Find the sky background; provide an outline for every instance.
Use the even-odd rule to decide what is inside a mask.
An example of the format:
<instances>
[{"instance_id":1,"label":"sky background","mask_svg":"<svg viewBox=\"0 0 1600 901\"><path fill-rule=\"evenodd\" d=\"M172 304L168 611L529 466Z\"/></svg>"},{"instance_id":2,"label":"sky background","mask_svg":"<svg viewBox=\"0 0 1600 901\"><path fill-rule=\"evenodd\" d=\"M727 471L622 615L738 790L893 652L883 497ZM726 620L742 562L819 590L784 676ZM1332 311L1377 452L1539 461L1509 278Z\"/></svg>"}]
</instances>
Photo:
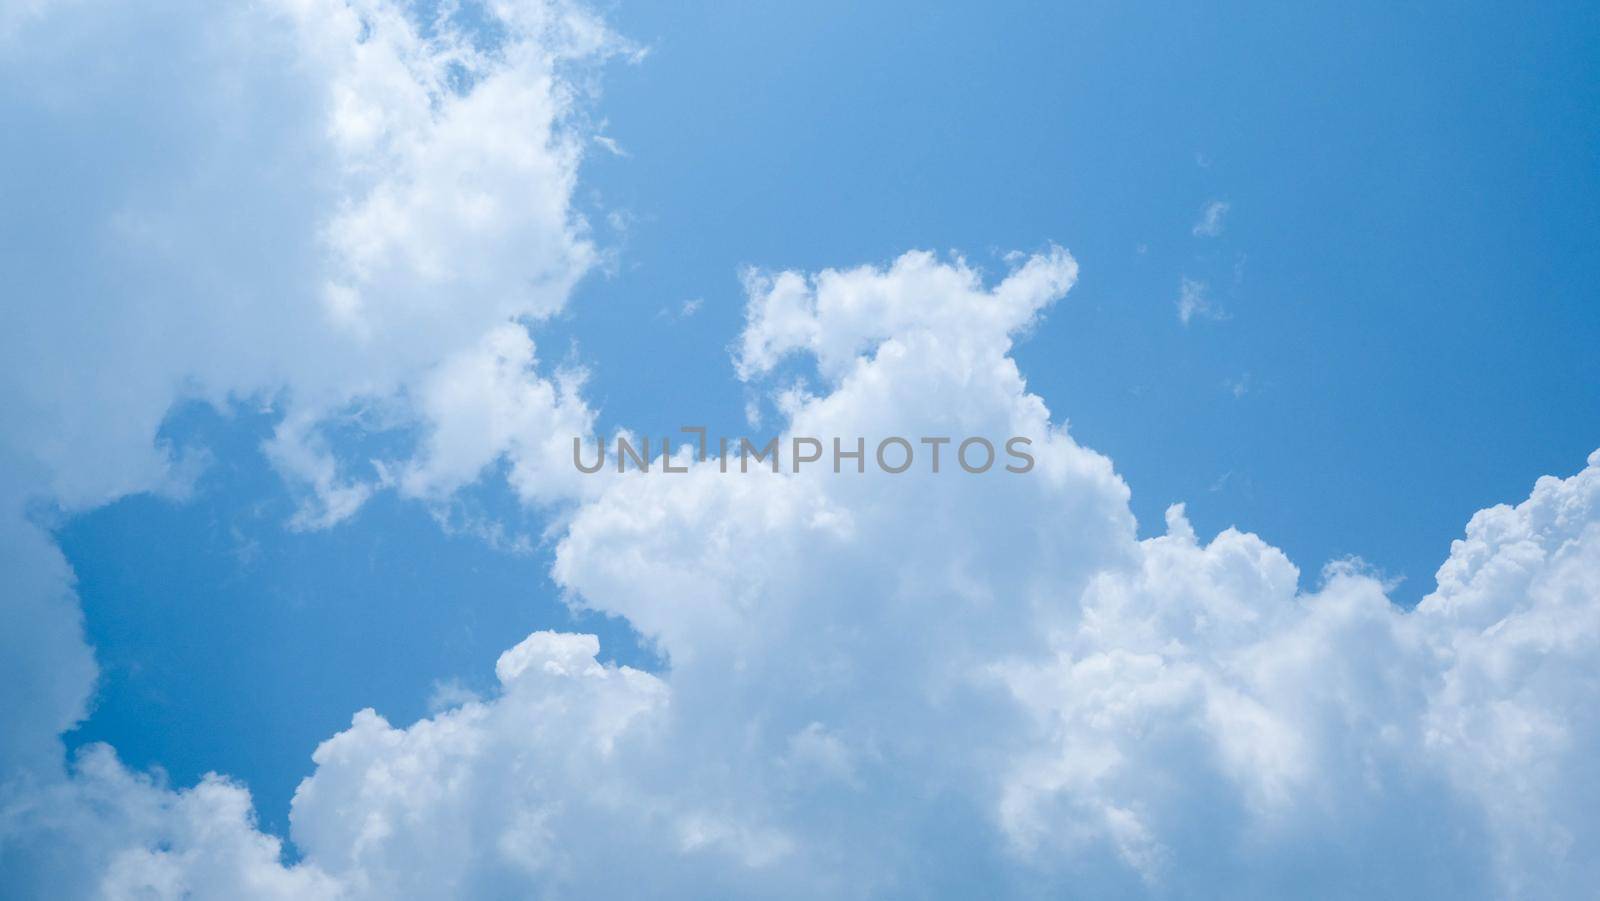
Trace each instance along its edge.
<instances>
[{"instance_id":1,"label":"sky background","mask_svg":"<svg viewBox=\"0 0 1600 901\"><path fill-rule=\"evenodd\" d=\"M1114 3L953 7L816 2L785 8L756 4L617 4L605 12L612 27L649 51L640 62L607 65L592 116L615 148L588 147L574 201L608 260L579 284L566 310L535 334L542 358L585 366L602 433L624 426L655 435L702 423L716 434L767 434L778 421L770 399L735 378L728 351L745 324L744 269L882 265L910 247L957 253L990 273L1006 272L1005 253L1063 245L1079 260L1080 280L1015 351L1023 376L1080 443L1108 455L1130 486L1141 536L1161 534L1166 506L1181 501L1202 536L1236 525L1284 549L1313 588L1322 563L1355 555L1397 583L1393 598L1415 605L1474 510L1523 497L1539 475L1575 473L1600 442L1600 116L1600 6L1547 3L1536 16L1481 3L1441 10L1361 3L1129 8ZM316 533L284 529L296 502L261 449L277 420L272 410L219 411L189 403L167 417L161 439L210 461L186 500L140 494L52 524L72 569L102 676L91 714L67 743L110 742L132 768L161 767L183 786L215 769L251 785L266 829L283 832L293 786L312 771L311 750L366 705L403 724L464 692L492 689L494 656L537 628L599 633L603 659L657 669L661 658L620 619L570 612L550 576L552 522L492 478L463 494L457 521L393 495L379 495L349 521ZM1185 322L1178 312L1186 281L1208 304ZM510 531L491 543L475 527L493 519ZM746 420L750 401L765 411L764 426Z\"/></svg>"}]
</instances>

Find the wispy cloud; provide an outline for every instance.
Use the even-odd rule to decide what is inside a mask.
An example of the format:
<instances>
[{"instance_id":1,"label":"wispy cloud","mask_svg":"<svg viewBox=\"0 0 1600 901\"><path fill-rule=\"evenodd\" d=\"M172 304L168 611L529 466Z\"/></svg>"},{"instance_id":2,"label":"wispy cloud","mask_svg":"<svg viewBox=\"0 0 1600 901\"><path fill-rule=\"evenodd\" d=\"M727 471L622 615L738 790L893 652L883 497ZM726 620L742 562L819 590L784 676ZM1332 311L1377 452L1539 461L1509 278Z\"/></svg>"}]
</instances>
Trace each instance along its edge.
<instances>
[{"instance_id":1,"label":"wispy cloud","mask_svg":"<svg viewBox=\"0 0 1600 901\"><path fill-rule=\"evenodd\" d=\"M1185 276L1181 278L1179 297L1177 301L1178 315L1181 322L1187 326L1194 318L1226 319L1226 313L1214 305L1209 296L1209 287L1206 282Z\"/></svg>"},{"instance_id":2,"label":"wispy cloud","mask_svg":"<svg viewBox=\"0 0 1600 901\"><path fill-rule=\"evenodd\" d=\"M1224 220L1231 206L1228 202L1220 200L1214 200L1207 203L1202 209L1200 218L1191 229L1194 236L1201 237L1216 237L1221 235L1224 229Z\"/></svg>"},{"instance_id":3,"label":"wispy cloud","mask_svg":"<svg viewBox=\"0 0 1600 901\"><path fill-rule=\"evenodd\" d=\"M703 304L703 298L692 298L682 302L676 311L664 306L656 314L656 319L665 319L680 320L692 317L699 311Z\"/></svg>"}]
</instances>

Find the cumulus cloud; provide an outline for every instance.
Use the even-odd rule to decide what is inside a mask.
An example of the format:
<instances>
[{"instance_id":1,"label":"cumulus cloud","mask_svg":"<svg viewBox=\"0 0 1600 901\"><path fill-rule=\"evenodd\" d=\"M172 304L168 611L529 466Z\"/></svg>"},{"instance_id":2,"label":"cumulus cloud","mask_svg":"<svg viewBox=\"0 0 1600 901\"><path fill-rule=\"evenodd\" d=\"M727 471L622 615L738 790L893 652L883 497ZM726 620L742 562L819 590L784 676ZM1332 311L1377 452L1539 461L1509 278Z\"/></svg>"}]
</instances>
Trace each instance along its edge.
<instances>
[{"instance_id":1,"label":"cumulus cloud","mask_svg":"<svg viewBox=\"0 0 1600 901\"><path fill-rule=\"evenodd\" d=\"M1361 891L1363 869L1381 858L1390 885L1436 894L1572 894L1590 878L1583 795L1560 792L1594 778L1576 748L1590 748L1596 673L1583 661L1596 649L1599 454L1578 477L1544 480L1526 504L1480 514L1441 572L1440 589L1411 614L1388 602L1382 582L1353 564L1334 564L1310 587L1278 549L1234 529L1202 543L1178 508L1169 511L1167 535L1136 541L1125 488L1106 459L1074 444L1024 386L1008 355L1011 337L1071 284L1075 266L1061 251L1033 258L990 290L965 266L911 253L885 269L755 275L740 371L767 372L785 352L813 352L831 390L792 411L794 434L1021 434L1042 448L1036 481L783 476L728 480L703 468L681 481L624 479L578 515L558 554L556 576L596 608L626 616L669 655L675 705L724 722L727 742L761 743L750 722L771 723L763 752L740 755L751 770L816 734L867 788L836 802L822 788L772 808L802 873L825 861L882 890L918 878L884 862L937 858L1046 885L1059 878L1112 891L1209 894L1183 882L1201 874L1246 895L1283 895L1315 877L1337 894ZM878 822L935 822L941 814L906 798L904 781L939 787L1000 846L937 847L923 838L809 829L817 804ZM1491 610L1463 624L1465 583L1481 580ZM762 785L792 785L776 772L749 777ZM1469 766L1439 756L1442 745L1463 754Z\"/></svg>"},{"instance_id":2,"label":"cumulus cloud","mask_svg":"<svg viewBox=\"0 0 1600 901\"><path fill-rule=\"evenodd\" d=\"M3 54L8 112L33 141L17 145L7 215L19 236L16 293L29 302L7 306L5 382L11 405L5 444L18 465L38 467L43 496L74 510L160 483L170 464L154 439L166 411L179 399L266 398L285 411L272 451L283 470L309 487L307 521L331 521L349 513L380 481L364 460L339 460L322 435L324 425L359 408L393 429L460 429L408 403L411 395L435 392L475 353L491 366L505 344L491 337L556 312L597 256L570 204L581 144L578 85L556 72L608 54L614 40L586 15L558 4L494 4L492 40L448 17L418 22L400 3L285 0L267 4L194 4L148 21L115 4L47 10ZM62 163L54 142L90 142L79 155L94 164Z\"/></svg>"},{"instance_id":3,"label":"cumulus cloud","mask_svg":"<svg viewBox=\"0 0 1600 901\"><path fill-rule=\"evenodd\" d=\"M1040 465L1028 476L723 472L711 460L680 476L619 476L576 512L558 550L554 574L580 604L628 618L670 661L657 676L598 663L594 638L538 632L499 660L500 691L400 728L367 711L320 747L293 804L291 834L305 859L271 878L330 881L352 897L386 897L402 890L454 896L621 894L644 882L669 895L845 896L1060 893L1277 897L1313 886L1330 897L1372 892L1483 897L1579 896L1595 877L1592 801L1600 565L1600 452L1572 479L1542 479L1526 502L1479 513L1440 571L1438 590L1406 613L1358 563L1334 563L1309 583L1279 549L1234 528L1204 541L1175 506L1161 536L1138 540L1125 487L1106 458L1077 445L1026 387L1008 353L1014 336L1070 286L1075 264L1062 250L1031 257L991 287L967 264L912 253L883 268L754 275L746 343L765 368L787 353L817 354L827 384L789 410L788 429L809 434L1019 434L1033 439ZM205 857L175 848L162 860L176 869ZM936 286L919 304L909 286Z\"/></svg>"},{"instance_id":4,"label":"cumulus cloud","mask_svg":"<svg viewBox=\"0 0 1600 901\"><path fill-rule=\"evenodd\" d=\"M23 898L254 898L311 901L341 897L345 889L313 865L284 866L281 840L257 830L249 792L244 787L211 773L198 784L176 792L156 778L130 773L105 745L85 748L74 763L70 779L33 787L19 798L16 784L7 787L4 809L0 809L0 869L9 896Z\"/></svg>"},{"instance_id":5,"label":"cumulus cloud","mask_svg":"<svg viewBox=\"0 0 1600 901\"><path fill-rule=\"evenodd\" d=\"M558 439L590 426L577 372L541 375L530 325L557 308L594 257L568 204L579 143L562 130L577 88L556 75L563 63L602 55L609 37L590 19L562 6L489 6L506 39L485 47L445 20L424 27L395 5L302 1L236 11L188 10L160 32L215 77L147 89L151 148L175 147L170 167L133 153L107 178L119 191L65 192L59 235L87 235L49 260L94 256L98 269L24 269L23 291L42 299L8 331L1 556L23 576L7 589L0 797L0 872L23 896L348 898L662 895L796 897L1111 895L1280 897L1295 894L1579 897L1600 880L1595 822L1600 640L1600 452L1575 477L1541 479L1527 501L1478 513L1439 571L1438 589L1408 613L1356 562L1335 563L1310 579L1265 539L1233 529L1203 539L1175 506L1161 535L1142 540L1112 461L1077 443L1017 370L1012 343L1074 285L1077 261L1053 246L992 277L966 262L913 251L881 267L744 273L749 305L733 368L756 391L793 357L814 362L820 384L780 405L787 435L1027 437L1038 464L1031 473L722 472L715 463L572 483ZM499 657L491 696L441 695L444 710L399 726L367 709L318 747L289 817L297 863L254 825L247 791L220 775L182 789L128 771L100 746L63 765L56 735L80 716L93 674L64 560L21 511L41 499L74 510L166 483L171 470L155 431L176 398L275 397L286 411L272 450L286 474L310 486L304 526L333 523L377 489L438 501L506 459L513 489L532 504L571 499L551 573L575 604L628 619L668 662L658 674L599 663L595 637L537 632ZM113 9L7 51L6 99L26 129L94 118L126 98L115 75L66 64L128 39L133 14ZM343 456L326 423L352 415L418 434L414 453L366 471Z\"/></svg>"},{"instance_id":6,"label":"cumulus cloud","mask_svg":"<svg viewBox=\"0 0 1600 901\"><path fill-rule=\"evenodd\" d=\"M447 3L426 14L387 0L284 0L255 4L178 3L153 9L77 0L28 4L0 15L0 104L7 116L4 226L8 300L0 314L0 524L4 561L0 767L8 817L23 816L47 785L67 785L58 735L83 715L95 672L67 566L39 523L57 511L76 512L140 490L181 493L188 470L156 437L167 412L183 401L271 403L283 416L268 452L306 500L293 525L315 529L351 516L373 492L391 487L422 498L440 498L505 457L517 492L534 503L567 496L574 483L549 462L549 434L588 423L576 373L538 373L530 328L559 309L597 255L570 203L581 148L586 70L620 45L589 13L562 3L512 2L467 11ZM330 438L330 427L348 423L415 436L414 455L373 465Z\"/></svg>"}]
</instances>

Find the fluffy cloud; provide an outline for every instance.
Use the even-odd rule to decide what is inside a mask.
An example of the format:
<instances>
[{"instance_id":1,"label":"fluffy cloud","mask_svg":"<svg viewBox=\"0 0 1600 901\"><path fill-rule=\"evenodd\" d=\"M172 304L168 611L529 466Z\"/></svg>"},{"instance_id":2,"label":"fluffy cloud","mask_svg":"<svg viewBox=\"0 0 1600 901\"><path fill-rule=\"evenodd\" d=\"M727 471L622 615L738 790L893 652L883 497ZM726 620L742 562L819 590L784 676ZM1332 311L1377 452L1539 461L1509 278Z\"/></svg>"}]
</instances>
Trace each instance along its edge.
<instances>
[{"instance_id":1,"label":"fluffy cloud","mask_svg":"<svg viewBox=\"0 0 1600 901\"><path fill-rule=\"evenodd\" d=\"M1594 453L1584 471L1570 479L1541 478L1529 499L1515 507L1502 505L1476 513L1438 575L1438 590L1423 601L1416 614L1426 625L1441 669L1423 721L1424 747L1482 807L1494 837L1494 859L1514 890L1528 896L1580 895L1600 880L1600 853L1596 850L1594 812L1600 809L1600 789L1594 753L1599 744L1600 654L1600 452Z\"/></svg>"},{"instance_id":2,"label":"fluffy cloud","mask_svg":"<svg viewBox=\"0 0 1600 901\"><path fill-rule=\"evenodd\" d=\"M13 791L0 822L0 866L9 896L31 898L254 898L308 901L340 897L344 888L312 865L283 866L281 840L257 831L249 793L242 787L214 774L192 787L177 792L149 777L129 773L106 746L87 748L75 762L71 779L33 787L19 800Z\"/></svg>"},{"instance_id":3,"label":"fluffy cloud","mask_svg":"<svg viewBox=\"0 0 1600 901\"><path fill-rule=\"evenodd\" d=\"M254 4L176 3L153 9L77 0L8 7L0 16L0 107L6 111L3 246L8 298L0 318L0 551L7 577L0 600L0 660L7 686L0 694L0 795L8 825L26 813L47 785L65 785L58 734L82 717L95 674L68 568L39 523L138 491L183 492L197 460L174 459L157 434L170 409L182 402L274 404L284 415L269 451L306 500L295 525L315 528L351 515L373 491L388 487L436 500L506 457L518 492L534 503L565 497L576 485L550 462L548 437L588 423L577 374L539 375L529 328L559 309L597 255L570 203L582 142L586 69L621 47L588 13L557 2L496 3L466 12L446 3L421 20L409 5L381 0L291 0ZM327 432L349 421L417 437L415 454L375 465L340 448ZM222 797L209 787L184 797Z\"/></svg>"},{"instance_id":4,"label":"fluffy cloud","mask_svg":"<svg viewBox=\"0 0 1600 901\"><path fill-rule=\"evenodd\" d=\"M657 677L631 669L600 666L594 659L599 643L591 636L545 633L536 633L501 656L496 666L502 693L490 703L470 702L406 729L395 729L370 710L358 714L350 728L316 750L317 775L301 785L294 799L294 827L298 844L317 865L340 877L352 892L365 897L470 897L515 894L511 887L536 881L573 890L606 884L621 893L619 858L651 816L648 797L641 797L633 781L636 758L649 748L667 710L668 691ZM576 834L594 838L592 845L578 846L567 839Z\"/></svg>"},{"instance_id":5,"label":"fluffy cloud","mask_svg":"<svg viewBox=\"0 0 1600 901\"><path fill-rule=\"evenodd\" d=\"M541 2L493 4L494 39L454 22L447 4L433 21L416 21L400 3L287 0L250 6L197 4L148 17L118 5L76 5L28 23L0 59L6 73L5 105L14 122L7 226L17 277L4 335L8 460L38 470L37 493L72 510L164 483L171 466L154 438L167 411L179 400L264 399L286 411L273 451L286 472L309 485L307 523L334 521L382 480L365 462L335 459L321 431L326 422L358 412L386 428L462 433L447 407L412 404L414 395L438 396L468 368L533 360L507 331L557 312L596 254L570 204L579 155L581 64L618 48L602 27L578 11ZM522 419L563 424L582 404L567 394L514 399ZM419 466L405 484L420 494L451 487L425 484L434 471L451 484L471 476L460 457L437 467ZM520 443L498 434L474 459L517 452Z\"/></svg>"},{"instance_id":6,"label":"fluffy cloud","mask_svg":"<svg viewBox=\"0 0 1600 901\"><path fill-rule=\"evenodd\" d=\"M1280 550L1234 529L1202 542L1176 507L1162 536L1137 540L1124 486L1106 459L1075 444L1027 390L1008 354L1011 337L1072 283L1072 259L1057 250L1028 260L990 289L970 267L912 253L886 268L752 278L751 329L774 335L765 316L780 289L792 339L756 341L768 365L799 348L850 347L820 366L826 385L791 408L790 430L806 434L1016 434L1033 438L1040 464L1033 474L722 473L713 460L677 474L618 477L577 511L558 551L555 575L583 605L629 618L670 661L662 676L599 665L594 638L538 633L500 659L501 692L399 729L366 712L316 751L317 769L295 796L291 833L306 860L281 878L331 878L349 895L623 894L645 884L662 893L815 897L1081 891L1162 896L1349 894L1572 897L1592 883L1594 668L1600 515L1600 453L1577 477L1542 480L1528 502L1479 514L1440 572L1440 588L1411 613L1392 606L1381 583L1352 563L1331 565L1310 588ZM918 303L907 282L940 291ZM877 307L876 317L829 314Z\"/></svg>"},{"instance_id":7,"label":"fluffy cloud","mask_svg":"<svg viewBox=\"0 0 1600 901\"><path fill-rule=\"evenodd\" d=\"M1107 458L1077 444L1023 380L1011 343L1073 285L1077 263L1060 248L1016 259L997 280L960 261L912 252L884 267L746 274L750 305L734 368L758 389L790 357L813 361L820 384L784 395L790 435L1029 438L1033 472L721 472L716 463L574 483L560 438L589 428L575 373L541 377L527 324L556 309L594 256L568 206L578 146L565 130L576 89L557 72L609 46L593 20L559 6L491 5L505 38L485 46L445 20L420 24L391 4L304 2L236 11L189 10L150 27L111 7L6 47L6 102L34 134L74 138L71 123L114 121L139 27L161 33L160 51L213 75L154 85L104 190L21 191L20 210L48 210L20 288L33 301L6 333L3 563L21 576L7 588L0 802L0 873L20 895L139 897L815 896L1109 894L1580 896L1597 882L1595 749L1600 678L1600 453L1575 477L1541 480L1526 503L1480 512L1439 572L1439 590L1406 613L1356 563L1333 564L1310 584L1277 548L1234 529L1203 541L1175 507L1161 536L1139 540L1125 485ZM628 619L668 661L659 675L601 664L593 636L535 633L498 660L499 691L399 727L366 710L318 748L290 812L297 864L253 824L247 792L219 775L177 791L91 747L63 770L55 735L79 716L93 675L64 561L22 511L40 500L76 510L129 491L182 487L154 436L167 409L180 398L274 397L285 414L272 450L286 473L311 487L301 525L333 523L383 487L439 501L502 458L528 502L574 498L552 572L576 604ZM418 433L415 453L370 469L343 457L326 425L344 416ZM10 28L43 28L43 5Z\"/></svg>"},{"instance_id":8,"label":"fluffy cloud","mask_svg":"<svg viewBox=\"0 0 1600 901\"><path fill-rule=\"evenodd\" d=\"M1440 589L1411 614L1391 605L1380 582L1351 563L1330 566L1310 589L1279 550L1234 529L1202 543L1175 507L1165 536L1137 542L1124 488L1105 459L1074 444L1026 389L1008 355L1010 337L1072 283L1072 260L1055 251L1029 260L989 291L969 268L910 253L886 269L751 277L751 314L739 361L746 375L766 371L793 349L814 353L829 390L792 408L791 431L809 435L1026 435L1041 450L1032 476L787 476L731 479L702 466L685 477L623 480L577 516L557 558L556 575L596 608L628 617L671 658L675 707L701 709L759 761L786 761L784 748L826 736L826 758L858 788L846 801L819 793L773 806L803 871L847 859L861 886L902 886L892 861L954 858L982 873L1013 865L1036 878L1163 894L1207 894L1217 879L1244 894L1281 895L1315 879L1337 895L1372 889L1366 870L1380 859L1388 889L1461 894L1575 894L1593 875L1587 835L1592 786L1596 684L1600 455L1572 480L1543 479L1529 502L1479 514L1440 572ZM890 837L838 830L848 810L867 822L930 823L940 816L921 801L935 786L999 837L1001 847L932 848L916 827ZM794 824L812 804L837 807L829 831ZM752 781L783 786L788 771L776 767Z\"/></svg>"}]
</instances>

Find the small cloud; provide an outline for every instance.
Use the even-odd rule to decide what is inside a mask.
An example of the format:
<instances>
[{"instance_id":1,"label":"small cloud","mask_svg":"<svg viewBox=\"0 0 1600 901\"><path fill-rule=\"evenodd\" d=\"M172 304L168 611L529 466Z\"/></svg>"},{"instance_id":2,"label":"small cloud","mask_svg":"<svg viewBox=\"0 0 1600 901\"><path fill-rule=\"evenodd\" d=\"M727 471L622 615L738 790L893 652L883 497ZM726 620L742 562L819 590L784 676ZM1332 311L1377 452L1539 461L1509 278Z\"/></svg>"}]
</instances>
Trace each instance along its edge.
<instances>
[{"instance_id":1,"label":"small cloud","mask_svg":"<svg viewBox=\"0 0 1600 901\"><path fill-rule=\"evenodd\" d=\"M699 298L692 298L683 302L676 312L664 306L658 310L655 318L660 319L682 320L691 317L697 313L703 304L703 300Z\"/></svg>"},{"instance_id":2,"label":"small cloud","mask_svg":"<svg viewBox=\"0 0 1600 901\"><path fill-rule=\"evenodd\" d=\"M1231 206L1228 202L1220 200L1213 200L1206 204L1201 211L1201 216L1192 229L1193 236L1202 237L1216 237L1222 234L1224 227L1224 219Z\"/></svg>"},{"instance_id":3,"label":"small cloud","mask_svg":"<svg viewBox=\"0 0 1600 901\"><path fill-rule=\"evenodd\" d=\"M620 236L625 236L640 219L630 211L622 209L615 209L608 212L605 218L608 226Z\"/></svg>"},{"instance_id":4,"label":"small cloud","mask_svg":"<svg viewBox=\"0 0 1600 901\"><path fill-rule=\"evenodd\" d=\"M1224 388L1230 392L1234 398L1240 398L1250 391L1250 373L1246 373L1237 379L1224 379L1223 384Z\"/></svg>"},{"instance_id":5,"label":"small cloud","mask_svg":"<svg viewBox=\"0 0 1600 901\"><path fill-rule=\"evenodd\" d=\"M231 554L238 566L242 569L252 568L262 557L262 546L259 541L243 532L238 526L230 526L230 534L232 546Z\"/></svg>"},{"instance_id":6,"label":"small cloud","mask_svg":"<svg viewBox=\"0 0 1600 901\"><path fill-rule=\"evenodd\" d=\"M614 139L604 135L597 135L592 137L595 142L615 156L626 158L629 155Z\"/></svg>"},{"instance_id":7,"label":"small cloud","mask_svg":"<svg viewBox=\"0 0 1600 901\"><path fill-rule=\"evenodd\" d=\"M1180 283L1180 295L1177 303L1179 319L1185 326L1194 318L1226 319L1226 314L1214 306L1208 297L1208 283L1183 276Z\"/></svg>"}]
</instances>

